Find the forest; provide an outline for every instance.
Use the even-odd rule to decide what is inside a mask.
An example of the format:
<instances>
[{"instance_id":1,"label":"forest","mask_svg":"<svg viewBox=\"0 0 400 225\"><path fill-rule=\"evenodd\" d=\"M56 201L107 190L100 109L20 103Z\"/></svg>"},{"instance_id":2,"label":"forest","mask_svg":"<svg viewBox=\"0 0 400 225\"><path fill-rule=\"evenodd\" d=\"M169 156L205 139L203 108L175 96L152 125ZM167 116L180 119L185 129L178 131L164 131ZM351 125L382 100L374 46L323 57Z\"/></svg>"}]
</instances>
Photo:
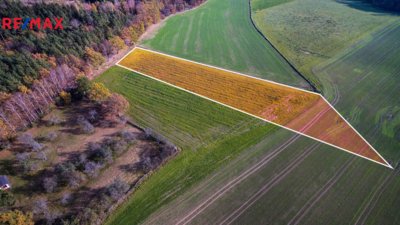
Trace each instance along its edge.
<instances>
[{"instance_id":1,"label":"forest","mask_svg":"<svg viewBox=\"0 0 400 225\"><path fill-rule=\"evenodd\" d=\"M149 25L156 23L166 16L196 6L204 0L140 0L86 1L80 0L45 3L41 1L23 1L5 0L0 3L0 18L28 17L33 18L63 18L63 30L20 30L14 30L0 29L0 36L0 131L2 138L15 131L26 127L43 115L48 107L63 90L73 88L76 76L81 75L89 76L109 58L128 46L132 46Z\"/></svg>"}]
</instances>

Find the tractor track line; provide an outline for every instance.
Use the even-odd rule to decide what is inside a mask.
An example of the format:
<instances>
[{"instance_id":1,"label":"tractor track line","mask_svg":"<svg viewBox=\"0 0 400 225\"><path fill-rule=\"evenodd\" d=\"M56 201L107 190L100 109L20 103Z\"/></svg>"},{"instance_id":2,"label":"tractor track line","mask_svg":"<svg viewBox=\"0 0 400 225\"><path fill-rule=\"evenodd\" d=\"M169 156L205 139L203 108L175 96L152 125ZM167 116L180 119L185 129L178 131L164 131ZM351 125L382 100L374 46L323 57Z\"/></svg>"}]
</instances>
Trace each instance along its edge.
<instances>
[{"instance_id":1,"label":"tractor track line","mask_svg":"<svg viewBox=\"0 0 400 225\"><path fill-rule=\"evenodd\" d=\"M280 153L285 150L285 149L299 138L302 136L297 134L289 139L284 143L275 149L261 160L232 180L222 187L211 196L204 201L194 209L187 214L186 216L176 223L177 225L182 224L186 224L199 214L206 208L238 184L245 179L251 175L256 172L268 163L273 159Z\"/></svg>"},{"instance_id":2,"label":"tractor track line","mask_svg":"<svg viewBox=\"0 0 400 225\"><path fill-rule=\"evenodd\" d=\"M311 146L305 151L294 159L290 163L286 168L276 175L267 183L238 208L227 217L223 221L219 223L220 225L225 224L230 224L233 222L249 208L263 196L273 188L289 174L309 156L319 145L319 143L316 143Z\"/></svg>"},{"instance_id":3,"label":"tractor track line","mask_svg":"<svg viewBox=\"0 0 400 225\"><path fill-rule=\"evenodd\" d=\"M298 212L289 222L288 224L292 224L296 225L300 223L300 222L304 217L319 200L323 197L342 176L352 163L355 159L356 158L352 158L352 159L347 161L332 178L330 178L326 184L322 187L320 188L318 192L314 194Z\"/></svg>"},{"instance_id":4,"label":"tractor track line","mask_svg":"<svg viewBox=\"0 0 400 225\"><path fill-rule=\"evenodd\" d=\"M266 156L259 162L248 169L240 175L233 180L232 180L222 188L211 196L188 214L176 224L186 224L189 222L199 214L206 208L214 202L224 194L249 176L257 171L263 166L271 160L278 154L291 144L301 136L295 135L276 149L270 154ZM325 114L330 108L320 112L306 125L302 129L302 131L305 131L317 121L315 118L318 118ZM268 156L272 154L277 151L279 152L275 156L274 154L270 160Z\"/></svg>"},{"instance_id":5,"label":"tractor track line","mask_svg":"<svg viewBox=\"0 0 400 225\"><path fill-rule=\"evenodd\" d=\"M380 197L385 190L387 186L386 184L392 180L394 176L393 175L395 174L389 174L385 179L379 186L375 191L369 200L360 214L358 218L354 224L356 225L360 224L360 225L364 224L372 210L374 209Z\"/></svg>"}]
</instances>

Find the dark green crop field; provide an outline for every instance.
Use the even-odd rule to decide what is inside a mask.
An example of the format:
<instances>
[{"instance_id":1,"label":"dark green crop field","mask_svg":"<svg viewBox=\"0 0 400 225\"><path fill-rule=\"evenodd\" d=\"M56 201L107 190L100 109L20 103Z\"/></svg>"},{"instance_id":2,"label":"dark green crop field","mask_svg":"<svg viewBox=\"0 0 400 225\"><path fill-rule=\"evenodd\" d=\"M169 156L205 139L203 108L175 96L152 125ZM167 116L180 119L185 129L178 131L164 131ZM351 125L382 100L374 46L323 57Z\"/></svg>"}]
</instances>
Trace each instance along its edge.
<instances>
[{"instance_id":1,"label":"dark green crop field","mask_svg":"<svg viewBox=\"0 0 400 225\"><path fill-rule=\"evenodd\" d=\"M329 63L321 66L315 70L318 76L323 77L328 81L325 86L325 93L336 93L340 99L337 105L338 110L350 119L355 127L369 140L374 144L380 153L395 164L400 160L400 100L399 96L400 84L400 44L399 40L400 34L400 23L395 23L378 32L373 34L372 37L361 42L353 48L343 54L336 57ZM330 98L334 98L331 94Z\"/></svg>"}]
</instances>

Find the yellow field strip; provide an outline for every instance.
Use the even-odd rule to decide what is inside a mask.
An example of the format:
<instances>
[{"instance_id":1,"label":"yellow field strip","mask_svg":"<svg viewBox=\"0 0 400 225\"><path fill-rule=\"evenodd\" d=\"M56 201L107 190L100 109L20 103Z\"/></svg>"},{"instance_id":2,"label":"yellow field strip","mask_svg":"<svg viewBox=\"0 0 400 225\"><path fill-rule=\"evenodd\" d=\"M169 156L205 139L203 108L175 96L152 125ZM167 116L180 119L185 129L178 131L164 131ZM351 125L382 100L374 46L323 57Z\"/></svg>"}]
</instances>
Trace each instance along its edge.
<instances>
[{"instance_id":1,"label":"yellow field strip","mask_svg":"<svg viewBox=\"0 0 400 225\"><path fill-rule=\"evenodd\" d=\"M241 112L297 133L385 166L392 168L379 154L320 94L257 78L231 71L207 65L141 48L135 48L118 62L117 65L134 72L156 80ZM303 117L306 121L297 119Z\"/></svg>"}]
</instances>

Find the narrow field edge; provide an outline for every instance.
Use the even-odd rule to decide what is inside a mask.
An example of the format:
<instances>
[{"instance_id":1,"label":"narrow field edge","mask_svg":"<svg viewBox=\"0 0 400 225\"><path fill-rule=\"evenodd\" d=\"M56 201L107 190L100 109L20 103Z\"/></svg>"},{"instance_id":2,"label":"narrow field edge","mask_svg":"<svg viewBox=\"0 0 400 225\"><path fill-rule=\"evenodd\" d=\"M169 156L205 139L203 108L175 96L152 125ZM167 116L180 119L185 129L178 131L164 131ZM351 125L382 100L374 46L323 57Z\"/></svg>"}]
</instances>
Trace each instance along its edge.
<instances>
[{"instance_id":1,"label":"narrow field edge","mask_svg":"<svg viewBox=\"0 0 400 225\"><path fill-rule=\"evenodd\" d=\"M328 102L322 94L310 91L295 87L256 77L255 77L238 72L202 63L178 57L145 48L136 46L117 62L116 65L122 68L168 85L178 89L189 93L221 105L245 114L282 128L293 132L309 138L322 143L346 152L368 160L392 169L394 169L384 158L345 118ZM163 55L167 57L173 58L212 68L239 75L269 83L275 84L281 86L294 89L305 92L320 96L324 100L356 133L386 164L379 162L364 156L358 154L335 145L305 134L284 126L252 114L220 102L183 88L169 83L165 81L159 79L124 66L119 63L133 52L136 48L139 49L157 54Z\"/></svg>"}]
</instances>

